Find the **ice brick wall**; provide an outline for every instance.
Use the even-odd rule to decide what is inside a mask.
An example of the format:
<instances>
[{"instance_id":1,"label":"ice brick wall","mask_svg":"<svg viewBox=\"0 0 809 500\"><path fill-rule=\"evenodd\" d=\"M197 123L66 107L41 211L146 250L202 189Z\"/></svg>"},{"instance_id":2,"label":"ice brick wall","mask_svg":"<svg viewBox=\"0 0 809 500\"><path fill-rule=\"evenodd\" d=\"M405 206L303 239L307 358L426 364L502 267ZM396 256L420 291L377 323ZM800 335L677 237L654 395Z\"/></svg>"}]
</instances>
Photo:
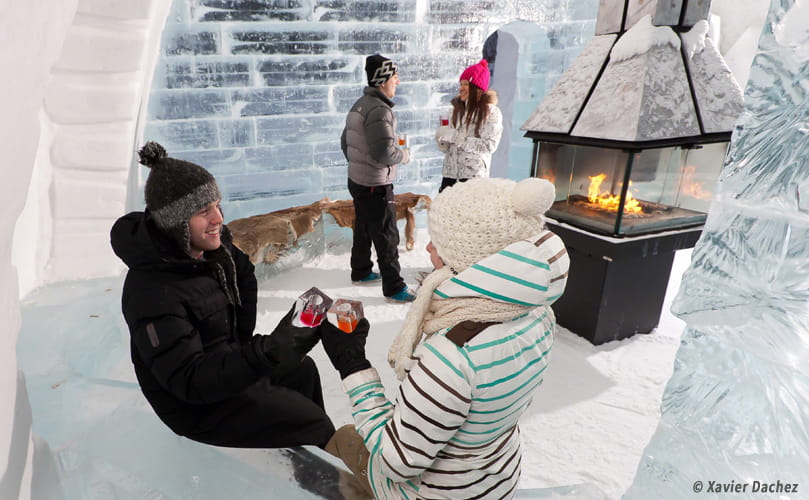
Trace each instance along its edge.
<instances>
[{"instance_id":1,"label":"ice brick wall","mask_svg":"<svg viewBox=\"0 0 809 500\"><path fill-rule=\"evenodd\" d=\"M581 23L539 23L518 21L509 23L499 28L487 41L488 44L496 38L497 55L490 85L497 90L499 97L499 106L504 116L504 130L500 145L492 157L491 176L520 180L529 175L534 142L525 138L521 127L543 99L546 93L556 82L592 35L592 30L583 30Z\"/></svg>"},{"instance_id":2,"label":"ice brick wall","mask_svg":"<svg viewBox=\"0 0 809 500\"><path fill-rule=\"evenodd\" d=\"M365 85L364 56L378 52L398 61L402 81L395 99L400 131L408 133L414 160L398 172L397 191L436 192L443 159L434 144L433 135L438 113L457 91L457 78L464 67L480 59L484 40L497 28L517 19L542 24L542 35L553 38L546 52L534 55L537 103L544 94L544 78L555 80L564 69L560 62L569 61L592 35L597 2L566 0L512 1L477 0L175 0L166 25L146 113L143 139L160 141L172 155L200 163L213 171L223 191L225 215L228 220L305 203L327 196L333 199L346 198L346 164L338 144L346 113ZM148 171L139 167L138 174L141 187Z\"/></svg>"}]
</instances>

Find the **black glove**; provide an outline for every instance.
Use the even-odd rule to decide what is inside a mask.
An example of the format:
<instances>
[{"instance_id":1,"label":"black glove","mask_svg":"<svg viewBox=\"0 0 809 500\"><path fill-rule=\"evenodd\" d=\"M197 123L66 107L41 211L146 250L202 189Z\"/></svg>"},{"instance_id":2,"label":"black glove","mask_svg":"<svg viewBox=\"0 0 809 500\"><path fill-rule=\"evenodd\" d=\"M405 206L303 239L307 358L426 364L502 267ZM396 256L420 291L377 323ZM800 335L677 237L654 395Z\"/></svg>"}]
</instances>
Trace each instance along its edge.
<instances>
[{"instance_id":1,"label":"black glove","mask_svg":"<svg viewBox=\"0 0 809 500\"><path fill-rule=\"evenodd\" d=\"M319 326L320 334L323 346L335 369L337 369L343 379L356 372L371 367L365 355L365 344L370 326L367 319L361 318L353 332L347 333L339 329L327 320Z\"/></svg>"},{"instance_id":2,"label":"black glove","mask_svg":"<svg viewBox=\"0 0 809 500\"><path fill-rule=\"evenodd\" d=\"M271 378L279 377L297 367L311 349L316 345L320 338L318 328L302 327L295 327L291 322L295 309L294 305L282 319L270 335L254 335L253 340L253 345L258 355L263 358L264 364L269 370Z\"/></svg>"}]
</instances>

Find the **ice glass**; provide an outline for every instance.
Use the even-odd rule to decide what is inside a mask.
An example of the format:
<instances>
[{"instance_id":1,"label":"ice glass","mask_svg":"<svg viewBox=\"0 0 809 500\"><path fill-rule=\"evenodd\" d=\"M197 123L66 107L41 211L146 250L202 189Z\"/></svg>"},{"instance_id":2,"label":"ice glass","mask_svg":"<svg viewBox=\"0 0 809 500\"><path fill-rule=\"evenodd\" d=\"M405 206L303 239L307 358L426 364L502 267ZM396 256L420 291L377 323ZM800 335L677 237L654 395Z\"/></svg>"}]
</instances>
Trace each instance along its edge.
<instances>
[{"instance_id":1,"label":"ice glass","mask_svg":"<svg viewBox=\"0 0 809 500\"><path fill-rule=\"evenodd\" d=\"M347 333L351 333L355 330L358 323L364 316L362 304L360 301L356 301L344 299L338 299L328 312L330 321L334 324L341 330Z\"/></svg>"},{"instance_id":2,"label":"ice glass","mask_svg":"<svg viewBox=\"0 0 809 500\"><path fill-rule=\"evenodd\" d=\"M316 287L312 287L296 299L295 306L295 311L293 316L292 325L300 327L317 327L325 318L326 312L333 303L332 299Z\"/></svg>"}]
</instances>

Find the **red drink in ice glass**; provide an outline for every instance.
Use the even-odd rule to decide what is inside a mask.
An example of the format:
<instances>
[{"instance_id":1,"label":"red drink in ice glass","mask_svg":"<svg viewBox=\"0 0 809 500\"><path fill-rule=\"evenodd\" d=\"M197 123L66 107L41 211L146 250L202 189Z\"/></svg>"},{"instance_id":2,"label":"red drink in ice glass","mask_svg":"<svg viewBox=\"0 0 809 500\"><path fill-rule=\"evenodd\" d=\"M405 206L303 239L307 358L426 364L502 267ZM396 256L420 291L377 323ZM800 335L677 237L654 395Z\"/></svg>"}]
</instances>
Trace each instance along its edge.
<instances>
[{"instance_id":1,"label":"red drink in ice glass","mask_svg":"<svg viewBox=\"0 0 809 500\"><path fill-rule=\"evenodd\" d=\"M308 326L314 327L317 326L321 323L323 318L323 314L319 314L315 308L309 308L311 309L306 309L301 313L300 320L303 323Z\"/></svg>"},{"instance_id":2,"label":"red drink in ice glass","mask_svg":"<svg viewBox=\"0 0 809 500\"><path fill-rule=\"evenodd\" d=\"M293 326L304 327L317 327L325 318L326 312L333 302L329 297L315 287L305 292L296 300L295 311L292 322Z\"/></svg>"}]
</instances>

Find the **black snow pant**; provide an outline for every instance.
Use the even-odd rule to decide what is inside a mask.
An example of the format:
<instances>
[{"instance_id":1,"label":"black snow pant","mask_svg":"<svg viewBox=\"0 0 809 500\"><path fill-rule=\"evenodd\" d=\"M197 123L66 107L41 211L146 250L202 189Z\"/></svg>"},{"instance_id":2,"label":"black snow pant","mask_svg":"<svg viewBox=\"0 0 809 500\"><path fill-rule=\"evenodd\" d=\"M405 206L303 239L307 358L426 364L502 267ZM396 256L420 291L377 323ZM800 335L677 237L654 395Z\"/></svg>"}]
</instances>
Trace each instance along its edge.
<instances>
[{"instance_id":1,"label":"black snow pant","mask_svg":"<svg viewBox=\"0 0 809 500\"><path fill-rule=\"evenodd\" d=\"M296 370L290 372L280 379L271 382L266 376L239 395L215 405L206 405L206 411L201 415L194 430L179 433L195 441L218 446L242 448L283 448L304 445L313 445L323 448L335 431L334 425L325 412L321 384L318 371L313 360L307 356Z\"/></svg>"},{"instance_id":2,"label":"black snow pant","mask_svg":"<svg viewBox=\"0 0 809 500\"><path fill-rule=\"evenodd\" d=\"M439 189L439 193L443 191L446 188L452 186L458 182L465 182L469 180L468 178L462 178L458 179L446 177L444 177L443 176L441 185Z\"/></svg>"},{"instance_id":3,"label":"black snow pant","mask_svg":"<svg viewBox=\"0 0 809 500\"><path fill-rule=\"evenodd\" d=\"M401 270L398 257L399 234L396 222L396 208L392 184L370 187L358 184L348 179L348 188L353 200L355 215L351 256L351 279L355 281L363 279L372 271L371 246L373 244L377 257L377 261L382 279L383 296L389 297L404 289L406 285L400 274Z\"/></svg>"}]
</instances>

